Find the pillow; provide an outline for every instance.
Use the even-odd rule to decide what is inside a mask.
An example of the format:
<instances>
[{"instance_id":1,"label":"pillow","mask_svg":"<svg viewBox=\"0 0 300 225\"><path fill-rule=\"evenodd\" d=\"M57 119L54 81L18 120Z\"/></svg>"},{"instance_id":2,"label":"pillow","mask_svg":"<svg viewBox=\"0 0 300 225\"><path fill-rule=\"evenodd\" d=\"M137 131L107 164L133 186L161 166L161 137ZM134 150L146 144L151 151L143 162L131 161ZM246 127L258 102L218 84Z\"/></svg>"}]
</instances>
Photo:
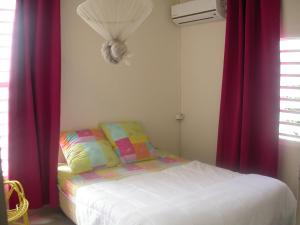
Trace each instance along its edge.
<instances>
[{"instance_id":1,"label":"pillow","mask_svg":"<svg viewBox=\"0 0 300 225\"><path fill-rule=\"evenodd\" d=\"M101 166L112 167L118 165L119 161L113 150L111 145L105 137L103 131L100 129L88 129L84 130L81 130L61 133L60 138L60 146L68 164L71 169L73 173L79 173L89 171L96 167Z\"/></svg>"},{"instance_id":2,"label":"pillow","mask_svg":"<svg viewBox=\"0 0 300 225\"><path fill-rule=\"evenodd\" d=\"M157 154L153 146L150 142L148 137L144 133L140 125L136 122L121 122L119 123L104 123L100 125L108 139L115 149L116 153L120 158L123 163L129 163L137 161L148 160L156 158Z\"/></svg>"}]
</instances>

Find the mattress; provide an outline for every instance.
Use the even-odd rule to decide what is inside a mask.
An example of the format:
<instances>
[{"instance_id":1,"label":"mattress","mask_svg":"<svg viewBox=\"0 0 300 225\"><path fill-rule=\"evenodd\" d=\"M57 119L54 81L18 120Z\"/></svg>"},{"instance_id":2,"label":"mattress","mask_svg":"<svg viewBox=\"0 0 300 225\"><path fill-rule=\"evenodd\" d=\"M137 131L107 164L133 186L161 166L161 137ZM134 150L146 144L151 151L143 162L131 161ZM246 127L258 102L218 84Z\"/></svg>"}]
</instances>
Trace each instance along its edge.
<instances>
[{"instance_id":1,"label":"mattress","mask_svg":"<svg viewBox=\"0 0 300 225\"><path fill-rule=\"evenodd\" d=\"M103 182L122 179L122 178L135 175L159 171L168 168L184 164L189 161L174 155L162 155L160 158L154 160L144 161L123 165L117 167L107 168L102 168L100 167L88 172L79 174L73 174L67 164L60 164L58 167L58 184L59 188L71 201L74 197L78 188L94 183Z\"/></svg>"},{"instance_id":2,"label":"mattress","mask_svg":"<svg viewBox=\"0 0 300 225\"><path fill-rule=\"evenodd\" d=\"M80 225L215 225L294 225L296 218L296 200L287 186L278 180L253 174L247 175L236 173L195 161L190 162L176 157L166 157L156 160L132 164L126 166L107 169L99 169L83 175L73 175L65 171L60 171L60 187L63 191L61 205L64 211Z\"/></svg>"},{"instance_id":3,"label":"mattress","mask_svg":"<svg viewBox=\"0 0 300 225\"><path fill-rule=\"evenodd\" d=\"M59 202L61 210L65 213L64 214L76 224L77 224L76 215L76 208L75 204L65 193L60 190L59 191Z\"/></svg>"}]
</instances>

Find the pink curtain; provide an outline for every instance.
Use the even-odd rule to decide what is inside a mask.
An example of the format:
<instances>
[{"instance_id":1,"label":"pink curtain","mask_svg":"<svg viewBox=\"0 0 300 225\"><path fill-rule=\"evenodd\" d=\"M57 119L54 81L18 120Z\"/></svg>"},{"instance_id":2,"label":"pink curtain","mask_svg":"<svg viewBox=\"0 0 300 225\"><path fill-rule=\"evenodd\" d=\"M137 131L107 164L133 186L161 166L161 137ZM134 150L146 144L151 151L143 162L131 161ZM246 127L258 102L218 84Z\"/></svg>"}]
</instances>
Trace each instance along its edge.
<instances>
[{"instance_id":1,"label":"pink curtain","mask_svg":"<svg viewBox=\"0 0 300 225\"><path fill-rule=\"evenodd\" d=\"M23 185L31 208L37 208L47 204L53 206L57 206L58 201L56 183L59 133L60 117L60 77L61 69L60 65L61 61L60 36L60 0L16 0L16 12L14 28L9 95L9 178L19 180Z\"/></svg>"},{"instance_id":2,"label":"pink curtain","mask_svg":"<svg viewBox=\"0 0 300 225\"><path fill-rule=\"evenodd\" d=\"M278 150L279 95L280 85L280 63L279 52L280 30L280 0L227 0L227 16L225 50L219 126L217 154L217 165L226 168L247 173L257 173L272 176L276 176L277 172Z\"/></svg>"}]
</instances>

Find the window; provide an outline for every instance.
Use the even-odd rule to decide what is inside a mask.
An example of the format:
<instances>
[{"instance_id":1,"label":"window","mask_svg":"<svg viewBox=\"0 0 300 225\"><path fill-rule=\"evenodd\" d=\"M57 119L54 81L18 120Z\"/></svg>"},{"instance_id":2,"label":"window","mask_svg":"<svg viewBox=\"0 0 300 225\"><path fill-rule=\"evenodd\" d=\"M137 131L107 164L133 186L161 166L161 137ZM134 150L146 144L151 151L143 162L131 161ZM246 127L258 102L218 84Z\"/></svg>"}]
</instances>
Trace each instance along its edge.
<instances>
[{"instance_id":1,"label":"window","mask_svg":"<svg viewBox=\"0 0 300 225\"><path fill-rule=\"evenodd\" d=\"M298 39L282 39L280 43L280 47L281 53L280 52L281 67L280 98L281 96L280 109L280 126L279 130L280 134L280 138L295 141L300 141L300 38Z\"/></svg>"},{"instance_id":2,"label":"window","mask_svg":"<svg viewBox=\"0 0 300 225\"><path fill-rule=\"evenodd\" d=\"M8 168L8 96L9 73L10 67L10 60L11 50L12 36L13 24L15 5L15 1L11 0L12 1L0 1L0 139L1 155L3 174L5 176L7 176Z\"/></svg>"}]
</instances>

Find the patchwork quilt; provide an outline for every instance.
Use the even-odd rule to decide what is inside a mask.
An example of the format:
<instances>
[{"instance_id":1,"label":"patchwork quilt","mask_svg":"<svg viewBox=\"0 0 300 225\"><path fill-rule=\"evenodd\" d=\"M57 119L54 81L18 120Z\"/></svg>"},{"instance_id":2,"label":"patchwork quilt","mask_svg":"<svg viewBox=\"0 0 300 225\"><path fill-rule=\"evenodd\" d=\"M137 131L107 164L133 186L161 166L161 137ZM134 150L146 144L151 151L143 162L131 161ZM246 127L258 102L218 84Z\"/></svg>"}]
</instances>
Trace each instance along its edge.
<instances>
[{"instance_id":1,"label":"patchwork quilt","mask_svg":"<svg viewBox=\"0 0 300 225\"><path fill-rule=\"evenodd\" d=\"M121 165L116 167L108 168L98 167L91 171L79 174L72 173L70 168L65 164L60 165L58 168L58 183L59 187L68 197L72 197L76 194L76 190L80 187L90 184L103 181L115 180L134 175L158 171L171 167L184 164L189 161L173 155L165 155L153 160L144 161Z\"/></svg>"}]
</instances>

